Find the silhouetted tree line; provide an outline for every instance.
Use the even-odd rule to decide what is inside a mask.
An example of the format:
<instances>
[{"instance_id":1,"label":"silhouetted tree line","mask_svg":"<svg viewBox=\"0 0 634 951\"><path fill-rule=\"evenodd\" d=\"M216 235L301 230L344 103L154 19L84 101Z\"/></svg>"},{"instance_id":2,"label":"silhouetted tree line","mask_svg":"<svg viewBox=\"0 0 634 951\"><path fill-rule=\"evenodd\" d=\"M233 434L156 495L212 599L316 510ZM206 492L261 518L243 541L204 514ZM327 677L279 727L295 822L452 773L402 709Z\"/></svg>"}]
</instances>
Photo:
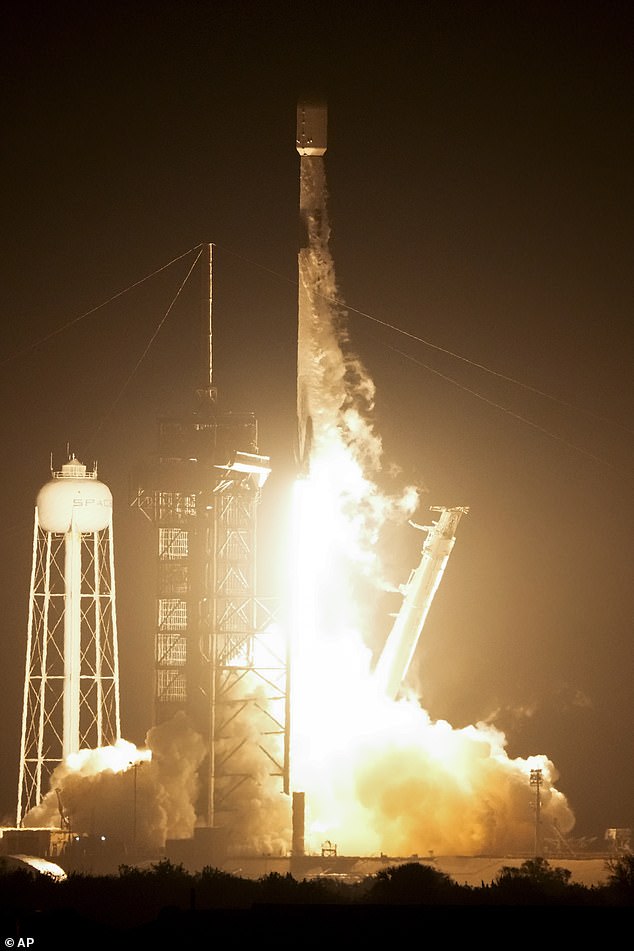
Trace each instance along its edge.
<instances>
[{"instance_id":1,"label":"silhouetted tree line","mask_svg":"<svg viewBox=\"0 0 634 951\"><path fill-rule=\"evenodd\" d=\"M79 947L99 947L99 937L119 948L124 935L135 941L151 941L154 947L194 934L215 933L227 928L253 926L253 935L278 916L291 930L303 914L318 927L357 920L361 928L371 927L378 910L421 922L433 909L449 917L461 907L519 908L523 906L609 908L631 907L634 903L634 854L627 854L606 862L607 880L603 885L587 886L570 882L571 873L540 858L525 861L520 867L503 867L492 883L475 886L461 885L433 866L416 863L391 866L354 884L330 878L299 880L288 874L270 873L255 881L209 867L193 874L166 859L146 869L121 865L119 874L99 877L74 873L62 882L21 870L0 875L0 946L6 937L30 936L40 939L40 946ZM86 943L73 944L71 937L80 938Z\"/></svg>"}]
</instances>

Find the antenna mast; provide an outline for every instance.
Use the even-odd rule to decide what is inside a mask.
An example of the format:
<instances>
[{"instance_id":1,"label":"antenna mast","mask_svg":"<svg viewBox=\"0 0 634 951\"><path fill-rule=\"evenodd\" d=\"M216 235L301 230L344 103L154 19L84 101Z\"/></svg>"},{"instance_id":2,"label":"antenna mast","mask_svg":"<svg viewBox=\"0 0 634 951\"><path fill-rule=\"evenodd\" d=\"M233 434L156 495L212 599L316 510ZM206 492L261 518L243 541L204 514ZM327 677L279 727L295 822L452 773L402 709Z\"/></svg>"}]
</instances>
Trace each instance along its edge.
<instances>
[{"instance_id":1,"label":"antenna mast","mask_svg":"<svg viewBox=\"0 0 634 951\"><path fill-rule=\"evenodd\" d=\"M196 391L200 404L210 409L214 407L217 399L217 390L213 383L213 244L209 243L207 247L207 254L202 269L201 320L201 352L202 356L201 375L201 385Z\"/></svg>"}]
</instances>

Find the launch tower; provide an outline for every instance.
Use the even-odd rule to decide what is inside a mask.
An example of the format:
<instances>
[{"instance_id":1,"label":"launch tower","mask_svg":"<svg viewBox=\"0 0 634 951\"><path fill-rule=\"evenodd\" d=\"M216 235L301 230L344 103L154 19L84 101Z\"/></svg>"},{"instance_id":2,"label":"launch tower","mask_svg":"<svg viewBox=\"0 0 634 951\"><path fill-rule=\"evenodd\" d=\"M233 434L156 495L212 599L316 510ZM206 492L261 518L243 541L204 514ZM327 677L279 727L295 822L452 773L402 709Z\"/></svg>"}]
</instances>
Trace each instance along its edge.
<instances>
[{"instance_id":1,"label":"launch tower","mask_svg":"<svg viewBox=\"0 0 634 951\"><path fill-rule=\"evenodd\" d=\"M90 471L73 456L59 471L51 471L52 478L38 493L35 513L18 790L17 825L21 826L26 815L47 794L52 771L68 756L84 748L92 749L113 744L120 738L119 681L112 524L112 496L107 486L98 480L96 467Z\"/></svg>"},{"instance_id":2,"label":"launch tower","mask_svg":"<svg viewBox=\"0 0 634 951\"><path fill-rule=\"evenodd\" d=\"M157 586L155 621L154 720L160 724L182 709L209 744L209 758L201 780L205 791L200 810L206 826L226 824L235 810L234 795L263 765L269 775L280 776L287 788L285 725L286 693L286 656L269 634L275 605L257 596L256 573L257 513L261 489L269 474L269 457L259 454L257 421L253 413L221 412L213 379L213 245L208 246L203 272L202 317L202 367L193 411L189 415L158 420L158 453L141 478L134 502L155 527Z\"/></svg>"}]
</instances>

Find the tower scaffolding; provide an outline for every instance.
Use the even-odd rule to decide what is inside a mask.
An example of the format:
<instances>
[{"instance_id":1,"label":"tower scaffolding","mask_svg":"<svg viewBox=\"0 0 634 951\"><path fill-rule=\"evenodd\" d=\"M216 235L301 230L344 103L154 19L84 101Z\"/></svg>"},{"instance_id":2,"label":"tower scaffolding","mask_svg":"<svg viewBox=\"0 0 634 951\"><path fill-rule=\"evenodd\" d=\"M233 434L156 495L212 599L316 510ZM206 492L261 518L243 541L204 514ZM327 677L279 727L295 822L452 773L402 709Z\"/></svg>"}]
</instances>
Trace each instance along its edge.
<instances>
[{"instance_id":1,"label":"tower scaffolding","mask_svg":"<svg viewBox=\"0 0 634 951\"><path fill-rule=\"evenodd\" d=\"M257 595L257 514L263 486L270 472L269 458L260 454L255 414L220 411L212 374L213 274L213 249L210 244L203 274L202 317L202 370L194 411L181 417L159 420L158 456L139 478L133 503L155 525L157 560L154 705L154 723L161 723L183 710L207 742L209 753L200 775L202 794L198 807L199 817L206 826L231 825L237 790L249 781L258 782L263 774L280 778L283 790L288 791L288 762L286 732L286 651L276 628L277 602Z\"/></svg>"}]
</instances>

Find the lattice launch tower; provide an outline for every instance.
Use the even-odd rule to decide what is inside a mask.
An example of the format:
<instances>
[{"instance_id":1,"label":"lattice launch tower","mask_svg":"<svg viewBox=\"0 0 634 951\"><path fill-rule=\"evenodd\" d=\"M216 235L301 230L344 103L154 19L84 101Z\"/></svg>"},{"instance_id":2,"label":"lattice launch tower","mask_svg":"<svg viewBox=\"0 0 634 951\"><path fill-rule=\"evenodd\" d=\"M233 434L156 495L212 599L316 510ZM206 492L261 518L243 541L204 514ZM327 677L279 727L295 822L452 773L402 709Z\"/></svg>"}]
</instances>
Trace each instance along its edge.
<instances>
[{"instance_id":1,"label":"lattice launch tower","mask_svg":"<svg viewBox=\"0 0 634 951\"><path fill-rule=\"evenodd\" d=\"M256 415L221 410L213 376L213 245L207 246L202 271L201 367L192 412L158 420L158 452L138 480L135 505L155 526L157 592L155 614L154 720L159 724L183 710L208 743L209 755L200 776L203 794L199 807L200 820L209 827L229 824L235 811L234 792L253 779L256 759L266 764L266 772L287 782L285 726L286 710L286 657L267 637L275 606L257 595L256 570L257 513L262 487L270 472L269 457L259 454Z\"/></svg>"}]
</instances>

